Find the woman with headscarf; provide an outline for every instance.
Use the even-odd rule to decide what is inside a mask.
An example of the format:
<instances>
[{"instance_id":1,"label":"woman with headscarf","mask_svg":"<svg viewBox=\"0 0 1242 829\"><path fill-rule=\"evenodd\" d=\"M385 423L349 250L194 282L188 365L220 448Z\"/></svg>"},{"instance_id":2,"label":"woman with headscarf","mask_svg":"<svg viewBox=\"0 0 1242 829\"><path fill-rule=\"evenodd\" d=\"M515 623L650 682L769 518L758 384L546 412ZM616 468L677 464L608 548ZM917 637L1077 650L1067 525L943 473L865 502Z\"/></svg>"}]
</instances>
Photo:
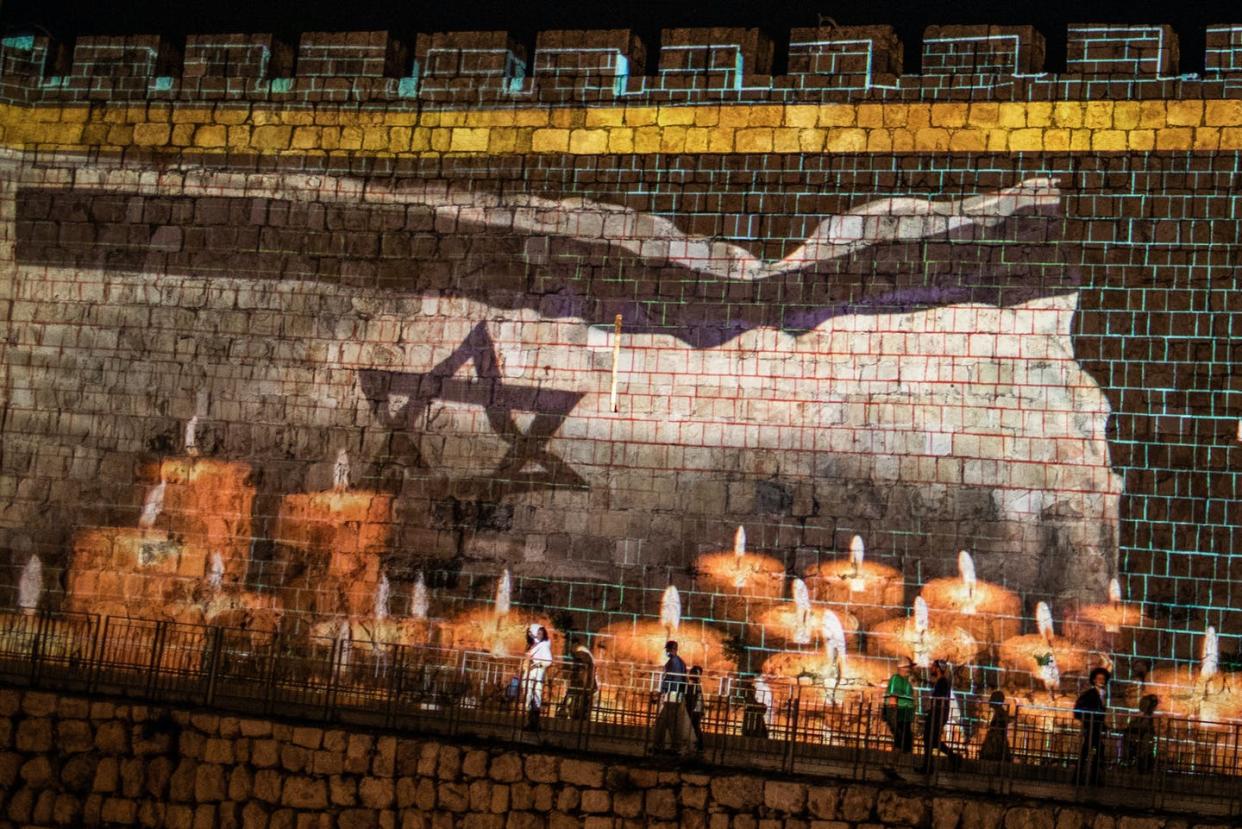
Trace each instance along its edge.
<instances>
[{"instance_id":1,"label":"woman with headscarf","mask_svg":"<svg viewBox=\"0 0 1242 829\"><path fill-rule=\"evenodd\" d=\"M545 627L537 624L531 624L527 633L527 647L522 664L523 685L526 692L526 706L528 714L527 728L532 731L538 731L543 689L546 673L553 661L549 635Z\"/></svg>"}]
</instances>

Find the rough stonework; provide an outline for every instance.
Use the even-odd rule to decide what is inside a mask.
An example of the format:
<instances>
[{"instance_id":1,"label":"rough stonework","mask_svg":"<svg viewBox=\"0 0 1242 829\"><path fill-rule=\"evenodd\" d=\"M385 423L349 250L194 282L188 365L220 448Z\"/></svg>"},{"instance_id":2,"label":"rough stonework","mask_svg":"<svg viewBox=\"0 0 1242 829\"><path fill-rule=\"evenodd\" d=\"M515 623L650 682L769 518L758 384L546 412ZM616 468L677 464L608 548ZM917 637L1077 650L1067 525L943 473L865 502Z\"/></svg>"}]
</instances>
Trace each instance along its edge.
<instances>
[{"instance_id":1,"label":"rough stonework","mask_svg":"<svg viewBox=\"0 0 1242 829\"><path fill-rule=\"evenodd\" d=\"M915 829L1039 829L1223 829L1223 824L1185 814L1127 814L1128 810L998 796L951 795L926 789L831 781L783 780L697 769L655 768L607 759L587 760L526 748L482 747L164 708L0 689L0 821L3 825L221 827L259 829L310 826L427 828L451 826L532 829L664 827L854 829L879 826Z\"/></svg>"}]
</instances>

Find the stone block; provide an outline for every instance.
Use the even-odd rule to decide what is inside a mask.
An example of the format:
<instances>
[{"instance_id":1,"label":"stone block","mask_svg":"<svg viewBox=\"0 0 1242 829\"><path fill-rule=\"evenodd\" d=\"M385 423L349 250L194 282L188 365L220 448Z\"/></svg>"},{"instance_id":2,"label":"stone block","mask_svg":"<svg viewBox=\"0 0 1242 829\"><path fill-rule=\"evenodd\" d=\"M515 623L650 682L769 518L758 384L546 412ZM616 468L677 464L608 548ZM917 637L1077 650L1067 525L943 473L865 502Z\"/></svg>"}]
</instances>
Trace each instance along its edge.
<instances>
[{"instance_id":1,"label":"stone block","mask_svg":"<svg viewBox=\"0 0 1242 829\"><path fill-rule=\"evenodd\" d=\"M90 789L95 776L99 758L92 754L80 754L70 758L62 763L60 770L60 777L63 787L70 792L80 794L84 793ZM6 783L4 771L4 755L0 755L0 789L12 784L10 780ZM14 757L18 755L7 755Z\"/></svg>"},{"instance_id":2,"label":"stone block","mask_svg":"<svg viewBox=\"0 0 1242 829\"><path fill-rule=\"evenodd\" d=\"M523 764L521 756L511 751L492 758L490 768L490 777L494 780L507 783L517 782L523 778Z\"/></svg>"},{"instance_id":3,"label":"stone block","mask_svg":"<svg viewBox=\"0 0 1242 829\"><path fill-rule=\"evenodd\" d=\"M22 720L18 725L16 734L15 745L18 750L27 753L46 752L50 750L53 744L53 735L52 720L44 718Z\"/></svg>"},{"instance_id":4,"label":"stone block","mask_svg":"<svg viewBox=\"0 0 1242 829\"><path fill-rule=\"evenodd\" d=\"M53 780L53 770L47 755L39 755L28 760L21 766L20 777L27 785L35 789L41 789Z\"/></svg>"},{"instance_id":5,"label":"stone block","mask_svg":"<svg viewBox=\"0 0 1242 829\"><path fill-rule=\"evenodd\" d=\"M342 811L337 819L337 826L341 829L379 829L379 814L373 809L347 809Z\"/></svg>"},{"instance_id":6,"label":"stone block","mask_svg":"<svg viewBox=\"0 0 1242 829\"><path fill-rule=\"evenodd\" d=\"M604 765L598 762L574 759L563 759L560 765L560 779L566 784L588 788L602 788L604 781Z\"/></svg>"},{"instance_id":7,"label":"stone block","mask_svg":"<svg viewBox=\"0 0 1242 829\"><path fill-rule=\"evenodd\" d=\"M805 784L769 780L764 785L764 803L767 808L789 815L801 814L805 810L807 793Z\"/></svg>"},{"instance_id":8,"label":"stone block","mask_svg":"<svg viewBox=\"0 0 1242 829\"><path fill-rule=\"evenodd\" d=\"M872 787L860 785L850 785L845 788L840 803L840 815L846 820L854 822L861 822L871 818L876 801L877 791Z\"/></svg>"},{"instance_id":9,"label":"stone block","mask_svg":"<svg viewBox=\"0 0 1242 829\"><path fill-rule=\"evenodd\" d=\"M80 719L62 719L56 724L57 742L59 750L63 753L71 754L87 751L94 745L94 737L87 721Z\"/></svg>"},{"instance_id":10,"label":"stone block","mask_svg":"<svg viewBox=\"0 0 1242 829\"><path fill-rule=\"evenodd\" d=\"M227 794L230 801L244 802L249 800L253 791L254 779L254 772L247 766L240 765L232 768L228 776L228 785Z\"/></svg>"},{"instance_id":11,"label":"stone block","mask_svg":"<svg viewBox=\"0 0 1242 829\"><path fill-rule=\"evenodd\" d=\"M880 792L876 802L876 814L880 821L887 824L906 824L914 826L921 826L927 821L929 812L927 800L921 793L905 793L887 789Z\"/></svg>"},{"instance_id":12,"label":"stone block","mask_svg":"<svg viewBox=\"0 0 1242 829\"><path fill-rule=\"evenodd\" d=\"M103 801L100 816L102 821L108 824L131 825L136 823L137 813L137 804L133 801L121 798L109 797Z\"/></svg>"},{"instance_id":13,"label":"stone block","mask_svg":"<svg viewBox=\"0 0 1242 829\"><path fill-rule=\"evenodd\" d=\"M574 812L579 808L581 800L581 790L573 786L563 786L557 791L556 798L556 807L558 811L565 812Z\"/></svg>"},{"instance_id":14,"label":"stone block","mask_svg":"<svg viewBox=\"0 0 1242 829\"><path fill-rule=\"evenodd\" d=\"M22 698L21 709L29 717L48 717L57 711L57 697L53 694L44 692L28 691Z\"/></svg>"},{"instance_id":15,"label":"stone block","mask_svg":"<svg viewBox=\"0 0 1242 829\"><path fill-rule=\"evenodd\" d=\"M437 790L437 801L440 807L450 812L464 812L468 810L469 804L469 791L466 785L458 783L441 783Z\"/></svg>"},{"instance_id":16,"label":"stone block","mask_svg":"<svg viewBox=\"0 0 1242 829\"><path fill-rule=\"evenodd\" d=\"M102 752L112 754L121 754L127 752L129 747L129 735L125 724L119 721L101 722L97 727L95 735L95 747Z\"/></svg>"},{"instance_id":17,"label":"stone block","mask_svg":"<svg viewBox=\"0 0 1242 829\"><path fill-rule=\"evenodd\" d=\"M677 797L671 788L649 788L645 793L644 811L648 818L664 820L673 820L677 818L679 810Z\"/></svg>"},{"instance_id":18,"label":"stone block","mask_svg":"<svg viewBox=\"0 0 1242 829\"><path fill-rule=\"evenodd\" d=\"M274 769L263 769L255 772L253 791L254 797L266 802L275 804L281 802L282 776L280 772Z\"/></svg>"},{"instance_id":19,"label":"stone block","mask_svg":"<svg viewBox=\"0 0 1242 829\"><path fill-rule=\"evenodd\" d=\"M204 763L198 766L195 776L194 799L200 803L221 801L227 799L227 785L224 770L221 766Z\"/></svg>"},{"instance_id":20,"label":"stone block","mask_svg":"<svg viewBox=\"0 0 1242 829\"><path fill-rule=\"evenodd\" d=\"M360 781L358 789L361 803L371 809L387 809L393 804L395 796L395 786L392 779L380 779L367 777Z\"/></svg>"},{"instance_id":21,"label":"stone block","mask_svg":"<svg viewBox=\"0 0 1242 829\"><path fill-rule=\"evenodd\" d=\"M713 780L710 786L712 800L724 808L739 811L750 811L762 805L764 801L764 781L760 778L748 776L733 775L720 777Z\"/></svg>"},{"instance_id":22,"label":"stone block","mask_svg":"<svg viewBox=\"0 0 1242 829\"><path fill-rule=\"evenodd\" d=\"M323 810L328 804L328 793L326 781L302 776L290 775L284 781L281 798L281 804L297 809L314 810Z\"/></svg>"}]
</instances>

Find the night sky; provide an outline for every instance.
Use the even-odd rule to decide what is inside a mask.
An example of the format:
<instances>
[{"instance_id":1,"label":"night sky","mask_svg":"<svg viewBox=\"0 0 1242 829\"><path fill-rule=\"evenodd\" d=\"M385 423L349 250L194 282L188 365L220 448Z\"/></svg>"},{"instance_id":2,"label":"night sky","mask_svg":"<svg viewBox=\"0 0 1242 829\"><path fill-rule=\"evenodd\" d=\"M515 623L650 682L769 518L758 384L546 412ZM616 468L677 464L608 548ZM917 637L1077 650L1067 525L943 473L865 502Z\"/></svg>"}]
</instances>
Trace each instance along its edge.
<instances>
[{"instance_id":1,"label":"night sky","mask_svg":"<svg viewBox=\"0 0 1242 829\"><path fill-rule=\"evenodd\" d=\"M777 71L782 67L781 46L788 28L816 24L821 14L842 25L886 23L894 26L906 45L906 70L918 71L918 38L926 25L952 23L1032 24L1041 30L1048 42L1048 70L1057 71L1064 65L1064 35L1066 22L1137 22L1172 24L1180 35L1183 72L1202 70L1205 26L1212 23L1242 22L1242 12L1236 3L1190 1L1177 3L1051 0L1044 2L996 2L928 0L866 0L809 2L790 0L718 0L677 3L666 0L624 0L620 2L573 2L569 0L474 0L467 2L408 0L323 0L227 2L154 0L51 2L44 0L7 0L0 10L6 34L42 30L66 41L79 34L164 33L174 36L203 32L273 32L295 42L298 32L386 29L410 42L418 32L481 29L505 29L532 46L537 30L560 28L632 28L651 46L657 45L659 28L694 26L760 26L777 40Z\"/></svg>"}]
</instances>

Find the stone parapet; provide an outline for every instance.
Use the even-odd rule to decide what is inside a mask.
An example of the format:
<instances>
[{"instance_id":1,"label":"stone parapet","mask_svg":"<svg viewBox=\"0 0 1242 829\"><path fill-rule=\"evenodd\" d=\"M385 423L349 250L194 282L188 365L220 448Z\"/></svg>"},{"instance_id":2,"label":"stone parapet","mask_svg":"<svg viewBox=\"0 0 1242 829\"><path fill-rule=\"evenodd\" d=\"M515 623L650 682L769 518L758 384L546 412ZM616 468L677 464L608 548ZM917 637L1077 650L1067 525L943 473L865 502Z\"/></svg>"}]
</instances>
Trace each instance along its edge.
<instances>
[{"instance_id":1,"label":"stone parapet","mask_svg":"<svg viewBox=\"0 0 1242 829\"><path fill-rule=\"evenodd\" d=\"M179 827L219 826L466 827L702 827L809 826L818 829L862 829L879 825L949 829L976 827L1124 827L1128 829L1224 829L1226 819L1000 795L966 795L936 788L738 773L669 762L655 764L559 753L545 749L391 735L348 727L330 727L0 689L0 820L47 826L133 825Z\"/></svg>"},{"instance_id":2,"label":"stone parapet","mask_svg":"<svg viewBox=\"0 0 1242 829\"><path fill-rule=\"evenodd\" d=\"M1045 37L1031 26L951 25L927 27L920 44L922 70L903 74L902 45L888 26L798 28L776 40L758 29L694 28L662 30L658 50L651 52L632 30L550 30L536 35L533 54L508 32L453 32L418 35L409 45L383 31L303 34L294 49L267 34L191 35L182 46L159 36L82 37L71 48L35 35L6 38L0 54L0 93L10 102L138 100L283 102L289 104L350 103L401 108L633 102L637 103L746 101L800 103L864 100L1058 100L1102 96L1101 83L1116 97L1151 99L1168 97L1229 98L1237 94L1225 76L1238 68L1237 26L1225 23L1208 28L1204 75L1178 76L1178 35L1166 25L1072 24L1068 30L1066 72L1056 75L1044 72Z\"/></svg>"}]
</instances>

